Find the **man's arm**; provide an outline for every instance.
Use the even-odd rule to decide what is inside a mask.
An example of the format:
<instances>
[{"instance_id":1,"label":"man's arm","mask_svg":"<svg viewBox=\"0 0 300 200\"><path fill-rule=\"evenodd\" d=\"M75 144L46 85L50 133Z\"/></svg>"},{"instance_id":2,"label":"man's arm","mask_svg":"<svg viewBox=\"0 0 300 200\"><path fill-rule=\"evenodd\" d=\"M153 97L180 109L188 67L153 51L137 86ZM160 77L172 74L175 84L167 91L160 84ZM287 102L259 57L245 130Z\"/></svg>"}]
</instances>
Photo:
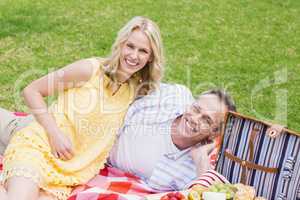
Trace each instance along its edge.
<instances>
[{"instance_id":1,"label":"man's arm","mask_svg":"<svg viewBox=\"0 0 300 200\"><path fill-rule=\"evenodd\" d=\"M191 156L195 164L197 171L197 176L199 177L209 170L212 169L210 161L209 154L215 149L216 145L216 144L214 141L213 143L202 145L197 145L193 147L192 148L190 154L191 152Z\"/></svg>"}]
</instances>

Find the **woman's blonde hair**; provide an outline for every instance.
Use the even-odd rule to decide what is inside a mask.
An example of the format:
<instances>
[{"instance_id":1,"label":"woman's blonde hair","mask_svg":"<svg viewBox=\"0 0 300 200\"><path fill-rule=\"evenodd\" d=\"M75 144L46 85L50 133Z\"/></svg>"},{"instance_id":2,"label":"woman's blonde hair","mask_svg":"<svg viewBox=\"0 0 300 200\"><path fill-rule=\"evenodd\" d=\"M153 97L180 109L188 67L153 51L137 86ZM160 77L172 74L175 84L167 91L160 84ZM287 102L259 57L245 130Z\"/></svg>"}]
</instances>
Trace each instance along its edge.
<instances>
[{"instance_id":1,"label":"woman's blonde hair","mask_svg":"<svg viewBox=\"0 0 300 200\"><path fill-rule=\"evenodd\" d=\"M130 35L134 30L141 30L146 35L150 42L150 46L152 51L151 60L146 64L147 65L131 77L133 77L139 80L139 83L137 95L145 95L149 93L153 89L154 89L162 78L163 74L164 62L165 62L162 42L160 31L157 25L151 20L145 17L137 16L129 21L118 33L117 37L111 49L111 54L105 59L104 64L106 67L105 72L114 82L118 81L115 75L119 67L120 63L121 49L122 45L126 42Z\"/></svg>"}]
</instances>

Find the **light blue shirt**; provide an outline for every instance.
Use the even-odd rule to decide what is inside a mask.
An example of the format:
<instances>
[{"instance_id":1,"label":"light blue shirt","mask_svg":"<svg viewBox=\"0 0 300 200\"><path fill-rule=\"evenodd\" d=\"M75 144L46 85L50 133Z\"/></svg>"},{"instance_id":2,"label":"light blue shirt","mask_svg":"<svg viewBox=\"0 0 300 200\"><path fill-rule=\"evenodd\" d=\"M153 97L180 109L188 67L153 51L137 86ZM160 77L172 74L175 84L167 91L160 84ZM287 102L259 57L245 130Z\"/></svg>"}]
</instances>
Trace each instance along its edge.
<instances>
[{"instance_id":1,"label":"light blue shirt","mask_svg":"<svg viewBox=\"0 0 300 200\"><path fill-rule=\"evenodd\" d=\"M162 82L157 90L149 95L136 100L129 108L125 118L124 123L118 134L118 138L110 154L109 161L112 166L134 174L140 177L151 187L161 191L178 190L182 189L190 182L196 178L196 168L189 154L189 149L181 151L174 145L171 136L171 125L173 121L185 111L187 107L193 103L194 99L189 89L184 86L175 84L163 84Z\"/></svg>"}]
</instances>

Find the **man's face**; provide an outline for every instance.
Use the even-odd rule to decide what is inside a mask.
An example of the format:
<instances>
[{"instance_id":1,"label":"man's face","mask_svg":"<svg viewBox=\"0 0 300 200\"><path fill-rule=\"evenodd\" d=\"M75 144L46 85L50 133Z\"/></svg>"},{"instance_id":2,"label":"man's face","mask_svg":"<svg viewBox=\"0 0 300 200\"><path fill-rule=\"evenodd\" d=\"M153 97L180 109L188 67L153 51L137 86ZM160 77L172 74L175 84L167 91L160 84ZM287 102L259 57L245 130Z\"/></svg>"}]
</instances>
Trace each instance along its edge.
<instances>
[{"instance_id":1,"label":"man's face","mask_svg":"<svg viewBox=\"0 0 300 200\"><path fill-rule=\"evenodd\" d=\"M188 109L182 116L180 119L178 130L179 134L182 134L182 136L191 139L195 144L205 140L210 140L216 137L220 132L221 124L227 111L225 104L219 100L217 96L213 94L206 94L200 96Z\"/></svg>"}]
</instances>

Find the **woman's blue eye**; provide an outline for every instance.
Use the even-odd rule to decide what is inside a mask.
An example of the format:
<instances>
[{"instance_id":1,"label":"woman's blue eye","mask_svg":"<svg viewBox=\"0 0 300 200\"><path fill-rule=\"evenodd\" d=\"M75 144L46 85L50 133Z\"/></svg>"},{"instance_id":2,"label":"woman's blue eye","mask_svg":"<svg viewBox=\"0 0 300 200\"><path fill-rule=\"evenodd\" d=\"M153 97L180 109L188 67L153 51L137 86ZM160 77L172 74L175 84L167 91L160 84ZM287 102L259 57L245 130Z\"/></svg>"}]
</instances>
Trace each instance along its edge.
<instances>
[{"instance_id":1,"label":"woman's blue eye","mask_svg":"<svg viewBox=\"0 0 300 200\"><path fill-rule=\"evenodd\" d=\"M128 47L132 49L135 47L131 44L127 44L127 48Z\"/></svg>"},{"instance_id":2,"label":"woman's blue eye","mask_svg":"<svg viewBox=\"0 0 300 200\"><path fill-rule=\"evenodd\" d=\"M149 53L145 50L143 49L140 51L146 54Z\"/></svg>"}]
</instances>

